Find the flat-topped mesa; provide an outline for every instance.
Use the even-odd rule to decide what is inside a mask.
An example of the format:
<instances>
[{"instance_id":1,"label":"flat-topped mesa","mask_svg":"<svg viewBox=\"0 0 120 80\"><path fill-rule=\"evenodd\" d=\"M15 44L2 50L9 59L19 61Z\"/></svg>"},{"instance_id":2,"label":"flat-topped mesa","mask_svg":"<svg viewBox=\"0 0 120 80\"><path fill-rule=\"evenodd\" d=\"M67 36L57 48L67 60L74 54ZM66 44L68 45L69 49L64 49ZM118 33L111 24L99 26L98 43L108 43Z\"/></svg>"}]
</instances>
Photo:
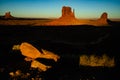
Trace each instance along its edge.
<instances>
[{"instance_id":1,"label":"flat-topped mesa","mask_svg":"<svg viewBox=\"0 0 120 80\"><path fill-rule=\"evenodd\" d=\"M5 17L5 19L9 19L13 18L10 13L11 12L6 12L5 15L4 19Z\"/></svg>"},{"instance_id":2,"label":"flat-topped mesa","mask_svg":"<svg viewBox=\"0 0 120 80\"><path fill-rule=\"evenodd\" d=\"M98 23L109 24L107 23L108 15L105 11L98 20L100 22Z\"/></svg>"},{"instance_id":3,"label":"flat-topped mesa","mask_svg":"<svg viewBox=\"0 0 120 80\"><path fill-rule=\"evenodd\" d=\"M71 7L67 6L63 6L62 9L62 16L59 18L67 18L65 19L69 18L67 19L71 18L75 18L74 12L74 8L72 12Z\"/></svg>"}]
</instances>

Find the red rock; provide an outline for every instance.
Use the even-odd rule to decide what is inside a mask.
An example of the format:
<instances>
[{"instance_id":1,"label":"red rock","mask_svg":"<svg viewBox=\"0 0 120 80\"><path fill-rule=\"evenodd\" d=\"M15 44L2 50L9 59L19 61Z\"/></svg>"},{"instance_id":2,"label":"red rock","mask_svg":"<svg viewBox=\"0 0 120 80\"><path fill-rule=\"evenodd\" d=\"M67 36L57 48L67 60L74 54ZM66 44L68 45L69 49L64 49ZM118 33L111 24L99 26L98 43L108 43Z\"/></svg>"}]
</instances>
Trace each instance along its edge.
<instances>
[{"instance_id":1,"label":"red rock","mask_svg":"<svg viewBox=\"0 0 120 80\"><path fill-rule=\"evenodd\" d=\"M72 12L71 7L65 6L63 6L62 9L62 14L61 18L65 18L66 17L71 18L75 18L74 13L74 9Z\"/></svg>"},{"instance_id":2,"label":"red rock","mask_svg":"<svg viewBox=\"0 0 120 80\"><path fill-rule=\"evenodd\" d=\"M51 22L49 22L46 24L44 25L76 25L74 24L78 23L78 21L75 17L74 13L74 9L72 12L71 7L65 6L63 6L62 8L62 12L61 10L62 13L61 17Z\"/></svg>"},{"instance_id":3,"label":"red rock","mask_svg":"<svg viewBox=\"0 0 120 80\"><path fill-rule=\"evenodd\" d=\"M5 15L5 19L8 19L13 18L10 13L11 12L6 12Z\"/></svg>"},{"instance_id":4,"label":"red rock","mask_svg":"<svg viewBox=\"0 0 120 80\"><path fill-rule=\"evenodd\" d=\"M57 25L55 26L62 25L89 25L100 26L104 26L108 25L107 20L107 14L108 13L104 12L99 19L91 21L92 20L82 20L75 18L74 10L73 8L73 12L71 8L72 7L64 6L62 8L62 12L61 10L62 14L61 17L53 21L46 23L44 24L47 25Z\"/></svg>"},{"instance_id":5,"label":"red rock","mask_svg":"<svg viewBox=\"0 0 120 80\"><path fill-rule=\"evenodd\" d=\"M109 24L107 23L108 15L105 11L98 20L99 22L105 24Z\"/></svg>"}]
</instances>

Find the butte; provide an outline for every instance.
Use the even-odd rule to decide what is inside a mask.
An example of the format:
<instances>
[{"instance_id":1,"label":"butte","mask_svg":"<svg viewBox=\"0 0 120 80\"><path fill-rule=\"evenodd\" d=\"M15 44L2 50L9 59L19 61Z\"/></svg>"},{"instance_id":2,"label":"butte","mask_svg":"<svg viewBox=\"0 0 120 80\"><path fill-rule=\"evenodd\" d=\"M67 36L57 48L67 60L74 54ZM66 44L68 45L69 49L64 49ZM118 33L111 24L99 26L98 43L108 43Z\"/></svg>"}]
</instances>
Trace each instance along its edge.
<instances>
[{"instance_id":1,"label":"butte","mask_svg":"<svg viewBox=\"0 0 120 80\"><path fill-rule=\"evenodd\" d=\"M55 26L68 25L87 25L100 26L104 26L108 25L107 21L108 17L108 14L105 12L102 14L100 18L95 20L86 19L82 20L84 19L78 19L75 17L75 13L74 8L72 11L71 7L67 6L63 6L62 8L62 12L61 10L62 13L61 17L53 21L46 23L44 24L46 25Z\"/></svg>"}]
</instances>

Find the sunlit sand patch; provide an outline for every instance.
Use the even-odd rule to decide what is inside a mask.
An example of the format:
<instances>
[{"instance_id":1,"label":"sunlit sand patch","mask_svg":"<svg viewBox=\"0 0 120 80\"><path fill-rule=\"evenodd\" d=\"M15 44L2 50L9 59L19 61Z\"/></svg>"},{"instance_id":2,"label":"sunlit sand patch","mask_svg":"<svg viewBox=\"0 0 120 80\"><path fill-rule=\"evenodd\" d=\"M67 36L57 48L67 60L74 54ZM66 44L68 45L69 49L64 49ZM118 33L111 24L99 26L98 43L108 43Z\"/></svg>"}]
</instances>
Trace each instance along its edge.
<instances>
[{"instance_id":1,"label":"sunlit sand patch","mask_svg":"<svg viewBox=\"0 0 120 80\"><path fill-rule=\"evenodd\" d=\"M115 62L114 58L111 58L105 54L101 56L92 55L88 56L89 55L81 55L80 58L80 63L78 64L85 66L98 67L98 66L109 67L114 67L115 66Z\"/></svg>"}]
</instances>

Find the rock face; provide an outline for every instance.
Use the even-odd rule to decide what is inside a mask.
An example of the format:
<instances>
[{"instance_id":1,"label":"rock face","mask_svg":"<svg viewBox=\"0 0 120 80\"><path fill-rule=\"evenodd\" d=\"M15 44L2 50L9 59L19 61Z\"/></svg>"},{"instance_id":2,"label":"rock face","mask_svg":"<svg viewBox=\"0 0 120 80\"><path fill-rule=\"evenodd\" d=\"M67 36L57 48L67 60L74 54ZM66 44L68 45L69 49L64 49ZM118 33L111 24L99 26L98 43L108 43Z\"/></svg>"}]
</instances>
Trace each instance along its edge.
<instances>
[{"instance_id":1,"label":"rock face","mask_svg":"<svg viewBox=\"0 0 120 80\"><path fill-rule=\"evenodd\" d=\"M56 63L57 61L57 60L61 57L57 55L52 52L45 50L42 49L42 52L41 52L36 48L30 44L26 42L23 42L20 46L20 50L22 55L26 57L25 60L26 61L32 61L31 64L32 69L33 68L37 68L43 71L45 71L49 68L50 68L52 67L44 64L43 64L40 62L34 59L40 58L44 58L50 60L48 59L53 59Z\"/></svg>"},{"instance_id":2,"label":"rock face","mask_svg":"<svg viewBox=\"0 0 120 80\"><path fill-rule=\"evenodd\" d=\"M6 12L5 15L5 19L9 19L13 18L10 13L11 12Z\"/></svg>"},{"instance_id":3,"label":"rock face","mask_svg":"<svg viewBox=\"0 0 120 80\"><path fill-rule=\"evenodd\" d=\"M44 25L74 25L78 23L78 21L75 17L74 12L74 8L73 11L72 11L71 7L67 6L63 6L62 8L62 12L61 10L62 14L61 17L56 20L52 21L53 22L49 22L46 24Z\"/></svg>"},{"instance_id":4,"label":"rock face","mask_svg":"<svg viewBox=\"0 0 120 80\"><path fill-rule=\"evenodd\" d=\"M42 49L41 51L43 52L41 52L36 48L30 44L26 42L23 42L20 46L20 50L22 55L27 57L28 58L34 59L39 58L52 59L56 62L57 62L57 61L60 57L57 55L49 51Z\"/></svg>"},{"instance_id":5,"label":"rock face","mask_svg":"<svg viewBox=\"0 0 120 80\"><path fill-rule=\"evenodd\" d=\"M98 23L109 24L107 23L108 15L105 11L98 20L100 22Z\"/></svg>"},{"instance_id":6,"label":"rock face","mask_svg":"<svg viewBox=\"0 0 120 80\"><path fill-rule=\"evenodd\" d=\"M74 8L72 12L71 7L65 6L63 6L62 9L62 16L59 18L75 18L74 12Z\"/></svg>"}]
</instances>

